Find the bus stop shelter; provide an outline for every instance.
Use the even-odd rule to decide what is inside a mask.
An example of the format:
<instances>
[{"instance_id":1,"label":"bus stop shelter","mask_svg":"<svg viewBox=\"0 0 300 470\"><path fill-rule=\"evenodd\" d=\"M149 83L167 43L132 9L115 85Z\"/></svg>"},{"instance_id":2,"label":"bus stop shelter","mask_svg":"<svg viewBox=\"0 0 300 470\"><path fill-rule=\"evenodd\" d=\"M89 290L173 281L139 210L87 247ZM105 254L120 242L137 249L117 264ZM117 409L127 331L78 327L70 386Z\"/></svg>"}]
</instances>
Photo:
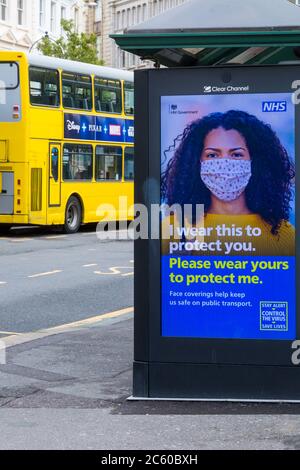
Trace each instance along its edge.
<instances>
[{"instance_id":1,"label":"bus stop shelter","mask_svg":"<svg viewBox=\"0 0 300 470\"><path fill-rule=\"evenodd\" d=\"M276 66L277 73L284 78L285 68L277 66L286 63L297 80L297 71L293 64L300 63L300 8L287 0L251 0L244 2L237 0L190 0L181 5L127 30L121 35L111 35L122 50L137 55L143 60L153 61L157 70L141 70L136 73L135 94L136 103L135 174L135 202L144 204L149 209L152 204L160 203L161 159L162 149L161 145L162 129L180 107L176 100L184 87L188 96L211 92L210 79L214 82L218 73L218 80L227 84L231 79L230 73L223 72L222 66L233 66L234 84L240 85L246 77L252 84L265 68L269 74L264 77L264 85L270 92L281 81L274 74L272 67L239 67L261 65ZM291 364L291 341L252 341L262 337L261 331L255 338L248 336L245 341L232 341L233 336L226 336L229 341L220 341L221 336L183 338L178 334L164 334L162 323L162 265L158 260L163 258L160 242L138 239L135 243L135 350L133 382L133 398L233 399L244 400L300 401L300 371ZM299 338L299 298L293 302L295 333L287 339ZM160 113L161 97L167 104L164 122ZM297 147L299 152L300 142L296 135ZM220 96L216 91L215 104Z\"/></svg>"},{"instance_id":2,"label":"bus stop shelter","mask_svg":"<svg viewBox=\"0 0 300 470\"><path fill-rule=\"evenodd\" d=\"M192 0L157 16L143 23L133 26L120 35L116 34L111 36L121 49L139 56L143 60L149 59L155 62L157 66L162 65L169 67L192 66L214 66L228 63L247 64L277 64L283 61L292 61L300 59L300 8L287 0L251 0L244 2L237 0Z\"/></svg>"}]
</instances>

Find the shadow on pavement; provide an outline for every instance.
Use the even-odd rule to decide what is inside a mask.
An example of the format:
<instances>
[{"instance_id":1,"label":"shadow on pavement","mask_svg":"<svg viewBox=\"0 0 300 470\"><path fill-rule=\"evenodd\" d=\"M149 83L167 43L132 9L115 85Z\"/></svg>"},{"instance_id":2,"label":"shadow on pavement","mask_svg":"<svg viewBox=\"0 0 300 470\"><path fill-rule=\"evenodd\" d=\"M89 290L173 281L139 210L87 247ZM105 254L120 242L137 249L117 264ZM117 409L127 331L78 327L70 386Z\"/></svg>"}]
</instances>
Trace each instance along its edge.
<instances>
[{"instance_id":1,"label":"shadow on pavement","mask_svg":"<svg viewBox=\"0 0 300 470\"><path fill-rule=\"evenodd\" d=\"M82 409L106 409L111 415L284 415L300 415L300 404L243 403L152 401L126 401L132 392L132 363L133 323L132 319L102 321L100 325L59 334L11 347L7 351L7 365L0 365L0 408L28 408L67 409L71 408Z\"/></svg>"},{"instance_id":2,"label":"shadow on pavement","mask_svg":"<svg viewBox=\"0 0 300 470\"><path fill-rule=\"evenodd\" d=\"M160 401L146 402L141 401L137 402L125 401L117 408L117 412L126 415L140 414L157 415L285 415L300 415L300 404L288 404L256 403L200 402L184 402L180 401L176 402Z\"/></svg>"}]
</instances>

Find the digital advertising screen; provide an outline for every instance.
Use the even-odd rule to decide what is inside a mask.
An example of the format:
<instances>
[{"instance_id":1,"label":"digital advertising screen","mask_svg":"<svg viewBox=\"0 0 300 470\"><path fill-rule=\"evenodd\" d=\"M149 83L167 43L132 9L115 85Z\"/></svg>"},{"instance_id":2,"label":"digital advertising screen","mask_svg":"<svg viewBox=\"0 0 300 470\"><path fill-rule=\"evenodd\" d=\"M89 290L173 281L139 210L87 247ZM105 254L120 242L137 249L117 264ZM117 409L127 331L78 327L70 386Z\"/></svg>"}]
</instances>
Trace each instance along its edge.
<instances>
[{"instance_id":1,"label":"digital advertising screen","mask_svg":"<svg viewBox=\"0 0 300 470\"><path fill-rule=\"evenodd\" d=\"M295 105L292 99L292 90L282 93L213 93L211 86L205 86L200 95L161 96L161 203L164 208L161 220L161 331L162 337L212 338L270 340L292 340L296 337L295 199Z\"/></svg>"}]
</instances>

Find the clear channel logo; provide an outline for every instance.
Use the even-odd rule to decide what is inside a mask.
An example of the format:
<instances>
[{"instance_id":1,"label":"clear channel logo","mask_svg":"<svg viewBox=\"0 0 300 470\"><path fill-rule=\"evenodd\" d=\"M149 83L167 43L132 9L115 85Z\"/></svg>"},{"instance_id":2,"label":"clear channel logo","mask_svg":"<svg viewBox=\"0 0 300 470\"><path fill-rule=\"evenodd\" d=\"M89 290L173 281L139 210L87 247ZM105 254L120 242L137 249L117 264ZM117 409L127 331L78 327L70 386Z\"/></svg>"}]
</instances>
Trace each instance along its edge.
<instances>
[{"instance_id":1,"label":"clear channel logo","mask_svg":"<svg viewBox=\"0 0 300 470\"><path fill-rule=\"evenodd\" d=\"M237 92L248 92L250 91L250 87L249 85L245 86L237 86L229 85L221 87L208 85L204 85L203 89L204 93L222 93L226 92L230 93Z\"/></svg>"}]
</instances>

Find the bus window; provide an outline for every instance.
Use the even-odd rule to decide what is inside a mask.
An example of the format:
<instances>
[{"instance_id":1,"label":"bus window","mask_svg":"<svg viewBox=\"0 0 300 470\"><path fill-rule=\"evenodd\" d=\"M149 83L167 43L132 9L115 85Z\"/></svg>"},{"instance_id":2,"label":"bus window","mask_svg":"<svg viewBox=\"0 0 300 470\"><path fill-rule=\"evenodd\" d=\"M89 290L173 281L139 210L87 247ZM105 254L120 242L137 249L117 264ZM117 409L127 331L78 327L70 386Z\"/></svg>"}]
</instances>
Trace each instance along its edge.
<instances>
[{"instance_id":1,"label":"bus window","mask_svg":"<svg viewBox=\"0 0 300 470\"><path fill-rule=\"evenodd\" d=\"M122 147L104 146L96 146L96 181L103 181L107 180L114 181L120 181L122 178Z\"/></svg>"},{"instance_id":2,"label":"bus window","mask_svg":"<svg viewBox=\"0 0 300 470\"><path fill-rule=\"evenodd\" d=\"M92 178L92 173L93 149L91 145L87 145L65 144L63 151L63 177L64 181L72 180L79 180L90 181Z\"/></svg>"},{"instance_id":3,"label":"bus window","mask_svg":"<svg viewBox=\"0 0 300 470\"><path fill-rule=\"evenodd\" d=\"M86 75L78 75L64 72L62 75L63 101L63 106L66 108L70 108L88 110L92 110L92 88L91 77Z\"/></svg>"},{"instance_id":4,"label":"bus window","mask_svg":"<svg viewBox=\"0 0 300 470\"><path fill-rule=\"evenodd\" d=\"M32 105L48 106L59 107L59 76L58 71L54 70L35 68L37 67L30 67L29 71L30 91L30 101Z\"/></svg>"},{"instance_id":5,"label":"bus window","mask_svg":"<svg viewBox=\"0 0 300 470\"><path fill-rule=\"evenodd\" d=\"M122 111L122 101L121 82L117 80L112 80L97 78L95 78L95 86L94 90L95 98L95 107L97 112L103 112L120 114Z\"/></svg>"},{"instance_id":6,"label":"bus window","mask_svg":"<svg viewBox=\"0 0 300 470\"><path fill-rule=\"evenodd\" d=\"M132 147L126 147L124 153L124 179L127 180L133 180L134 178L134 148Z\"/></svg>"},{"instance_id":7,"label":"bus window","mask_svg":"<svg viewBox=\"0 0 300 470\"><path fill-rule=\"evenodd\" d=\"M59 153L58 148L54 147L53 146L51 153L51 170L52 176L55 182L59 181L58 180L58 169Z\"/></svg>"},{"instance_id":8,"label":"bus window","mask_svg":"<svg viewBox=\"0 0 300 470\"><path fill-rule=\"evenodd\" d=\"M16 89L19 85L19 69L17 64L13 62L3 62L1 63L0 64L0 90L12 90Z\"/></svg>"},{"instance_id":9,"label":"bus window","mask_svg":"<svg viewBox=\"0 0 300 470\"><path fill-rule=\"evenodd\" d=\"M19 67L17 63L13 62L0 62L0 122L8 122L19 121L21 118L20 108L21 102L20 92L19 73ZM18 108L18 111L14 112L14 108Z\"/></svg>"},{"instance_id":10,"label":"bus window","mask_svg":"<svg viewBox=\"0 0 300 470\"><path fill-rule=\"evenodd\" d=\"M129 115L133 115L134 113L134 87L133 83L127 82L125 82L124 85L124 106L125 114Z\"/></svg>"}]
</instances>

